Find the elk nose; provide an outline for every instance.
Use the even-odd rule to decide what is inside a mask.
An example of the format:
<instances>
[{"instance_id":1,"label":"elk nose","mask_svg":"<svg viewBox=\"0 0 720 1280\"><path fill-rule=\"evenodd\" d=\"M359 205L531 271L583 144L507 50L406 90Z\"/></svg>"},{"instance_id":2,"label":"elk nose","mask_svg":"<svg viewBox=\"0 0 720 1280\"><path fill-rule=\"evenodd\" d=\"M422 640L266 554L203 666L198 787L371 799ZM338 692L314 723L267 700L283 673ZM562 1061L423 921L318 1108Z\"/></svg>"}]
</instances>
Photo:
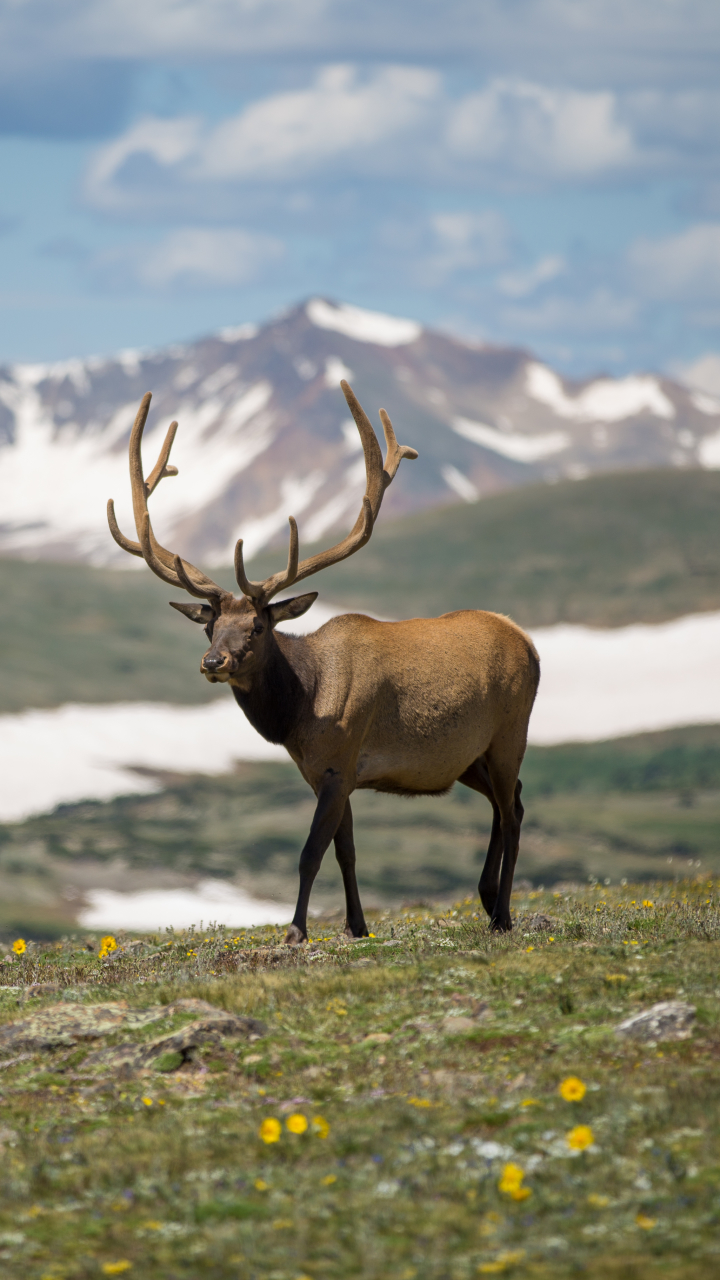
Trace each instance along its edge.
<instances>
[{"instance_id":1,"label":"elk nose","mask_svg":"<svg viewBox=\"0 0 720 1280\"><path fill-rule=\"evenodd\" d=\"M212 672L216 671L224 665L225 661L224 657L205 657L203 660L203 669Z\"/></svg>"}]
</instances>

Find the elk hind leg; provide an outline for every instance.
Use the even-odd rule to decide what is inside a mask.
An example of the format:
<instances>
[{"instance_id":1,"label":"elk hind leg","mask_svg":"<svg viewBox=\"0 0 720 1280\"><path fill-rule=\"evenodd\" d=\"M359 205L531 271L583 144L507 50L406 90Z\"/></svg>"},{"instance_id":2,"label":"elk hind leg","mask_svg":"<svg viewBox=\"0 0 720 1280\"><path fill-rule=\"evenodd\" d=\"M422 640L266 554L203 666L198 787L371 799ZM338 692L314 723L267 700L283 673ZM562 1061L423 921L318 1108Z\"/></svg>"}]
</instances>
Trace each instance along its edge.
<instances>
[{"instance_id":1,"label":"elk hind leg","mask_svg":"<svg viewBox=\"0 0 720 1280\"><path fill-rule=\"evenodd\" d=\"M495 757L488 752L488 770L499 810L502 841L502 860L498 893L491 919L491 929L501 932L511 931L510 900L515 868L519 850L520 831L524 810L520 797L522 785L518 777L520 761Z\"/></svg>"},{"instance_id":2,"label":"elk hind leg","mask_svg":"<svg viewBox=\"0 0 720 1280\"><path fill-rule=\"evenodd\" d=\"M349 799L346 803L340 824L334 836L335 853L343 878L346 902L346 912L345 931L348 936L353 938L368 937L368 931L360 899L355 870L356 859L353 832L353 819Z\"/></svg>"},{"instance_id":3,"label":"elk hind leg","mask_svg":"<svg viewBox=\"0 0 720 1280\"><path fill-rule=\"evenodd\" d=\"M498 894L503 848L500 814L495 798L489 773L484 757L478 757L473 763L460 777L458 781L485 796L489 801L493 810L492 828L484 865L478 887L480 899L487 914L492 918Z\"/></svg>"}]
</instances>

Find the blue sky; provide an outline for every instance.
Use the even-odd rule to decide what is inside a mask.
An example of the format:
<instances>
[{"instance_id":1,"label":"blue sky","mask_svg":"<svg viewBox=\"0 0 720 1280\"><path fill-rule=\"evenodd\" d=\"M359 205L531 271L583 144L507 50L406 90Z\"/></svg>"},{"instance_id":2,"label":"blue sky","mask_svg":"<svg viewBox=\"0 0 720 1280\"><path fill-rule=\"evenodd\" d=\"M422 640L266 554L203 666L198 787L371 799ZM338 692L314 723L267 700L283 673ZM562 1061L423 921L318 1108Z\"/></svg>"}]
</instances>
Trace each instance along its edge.
<instances>
[{"instance_id":1,"label":"blue sky","mask_svg":"<svg viewBox=\"0 0 720 1280\"><path fill-rule=\"evenodd\" d=\"M0 0L0 361L54 359L183 340L223 326L260 320L313 293L409 316L472 337L527 346L569 373L677 368L720 348L720 8L713 0L467 0L127 0Z\"/></svg>"}]
</instances>

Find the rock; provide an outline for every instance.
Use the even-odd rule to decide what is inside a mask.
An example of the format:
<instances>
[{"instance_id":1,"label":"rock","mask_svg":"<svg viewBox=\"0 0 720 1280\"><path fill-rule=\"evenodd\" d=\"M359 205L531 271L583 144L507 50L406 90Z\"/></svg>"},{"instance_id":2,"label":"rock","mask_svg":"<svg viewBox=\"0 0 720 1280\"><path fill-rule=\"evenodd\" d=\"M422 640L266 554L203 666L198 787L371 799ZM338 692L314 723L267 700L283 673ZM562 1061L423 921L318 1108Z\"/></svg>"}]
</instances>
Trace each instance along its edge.
<instances>
[{"instance_id":1,"label":"rock","mask_svg":"<svg viewBox=\"0 0 720 1280\"><path fill-rule=\"evenodd\" d=\"M691 1024L695 1016L695 1007L680 1001L664 1001L656 1004L649 1009L627 1018L616 1027L617 1034L631 1038L644 1041L683 1040L691 1037Z\"/></svg>"},{"instance_id":2,"label":"rock","mask_svg":"<svg viewBox=\"0 0 720 1280\"><path fill-rule=\"evenodd\" d=\"M518 921L518 927L531 932L539 932L550 931L559 928L559 922L544 914L538 912L527 916L520 917Z\"/></svg>"},{"instance_id":3,"label":"rock","mask_svg":"<svg viewBox=\"0 0 720 1280\"><path fill-rule=\"evenodd\" d=\"M464 1016L447 1016L442 1023L442 1029L447 1034L458 1034L474 1030L478 1027L475 1019Z\"/></svg>"},{"instance_id":4,"label":"rock","mask_svg":"<svg viewBox=\"0 0 720 1280\"><path fill-rule=\"evenodd\" d=\"M401 946L402 942L396 939L391 939L383 942L382 945L386 947L390 947Z\"/></svg>"},{"instance_id":5,"label":"rock","mask_svg":"<svg viewBox=\"0 0 720 1280\"><path fill-rule=\"evenodd\" d=\"M266 1025L253 1018L238 1016L207 1006L212 1010L212 1014L189 1024L175 1032L171 1032L144 1043L120 1044L90 1055L83 1061L83 1068L99 1065L134 1069L153 1068L161 1070L173 1070L192 1056L192 1051L208 1043L217 1043L224 1036L241 1036L252 1039L259 1038L267 1033Z\"/></svg>"},{"instance_id":6,"label":"rock","mask_svg":"<svg viewBox=\"0 0 720 1280\"><path fill-rule=\"evenodd\" d=\"M142 1010L129 1008L126 1001L90 1005L67 1001L50 1006L22 1019L0 1027L0 1054L13 1054L20 1050L45 1050L103 1038L120 1030L140 1028L180 1012L205 1014L205 1021L211 1021L215 1030L231 1025L236 1029L231 1034L249 1034L263 1025L252 1019L238 1017L216 1008L201 999L179 999L170 1005L158 1005ZM174 1035L182 1037L189 1028L183 1028ZM256 1034L264 1034L264 1029Z\"/></svg>"},{"instance_id":7,"label":"rock","mask_svg":"<svg viewBox=\"0 0 720 1280\"><path fill-rule=\"evenodd\" d=\"M368 1034L364 1038L363 1043L384 1043L390 1040L392 1036L388 1033L378 1032Z\"/></svg>"}]
</instances>

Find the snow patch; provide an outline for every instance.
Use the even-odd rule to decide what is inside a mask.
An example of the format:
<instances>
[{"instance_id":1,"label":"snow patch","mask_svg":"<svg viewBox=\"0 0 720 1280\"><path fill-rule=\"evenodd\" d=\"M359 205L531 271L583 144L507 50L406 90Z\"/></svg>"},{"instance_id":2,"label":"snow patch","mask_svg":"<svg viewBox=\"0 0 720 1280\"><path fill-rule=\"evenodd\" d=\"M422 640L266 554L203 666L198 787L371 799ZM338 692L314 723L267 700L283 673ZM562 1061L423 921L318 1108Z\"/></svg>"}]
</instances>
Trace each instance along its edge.
<instances>
[{"instance_id":1,"label":"snow patch","mask_svg":"<svg viewBox=\"0 0 720 1280\"><path fill-rule=\"evenodd\" d=\"M224 342L229 343L250 340L256 336L259 331L259 326L252 323L246 323L238 326L230 326L219 329L217 336Z\"/></svg>"},{"instance_id":2,"label":"snow patch","mask_svg":"<svg viewBox=\"0 0 720 1280\"><path fill-rule=\"evenodd\" d=\"M558 375L546 366L532 362L526 369L526 391L535 399L551 408L560 417L580 422L598 421L617 422L645 411L664 419L675 418L675 407L663 391L656 379L650 376L629 376L618 380L602 379L590 384L575 397L568 396Z\"/></svg>"},{"instance_id":3,"label":"snow patch","mask_svg":"<svg viewBox=\"0 0 720 1280\"><path fill-rule=\"evenodd\" d=\"M236 928L250 928L265 924L282 924L291 920L294 909L292 905L255 899L238 888L224 881L209 879L201 882L191 889L153 890L125 893L108 890L91 890L83 894L87 905L79 914L78 923L83 929L154 931L168 928L183 929L211 922Z\"/></svg>"},{"instance_id":4,"label":"snow patch","mask_svg":"<svg viewBox=\"0 0 720 1280\"><path fill-rule=\"evenodd\" d=\"M306 314L311 323L322 329L338 332L357 341L389 347L396 347L414 342L421 336L422 326L415 321L393 317L382 313L366 310L347 304L341 304L336 307L321 299L313 299L306 305Z\"/></svg>"},{"instance_id":5,"label":"snow patch","mask_svg":"<svg viewBox=\"0 0 720 1280\"><path fill-rule=\"evenodd\" d=\"M15 414L16 434L14 444L3 449L0 473L0 509L3 514L2 550L42 548L53 542L71 543L79 556L87 556L97 563L108 562L115 553L107 528L105 505L107 498L115 496L119 525L134 537L126 450L111 448L128 430L138 409L135 401L119 408L106 427L81 431L70 422L58 430L49 410L45 408L31 379L3 386L3 398ZM154 520L160 539L172 544L174 527L188 516L207 507L222 494L230 482L270 445L274 437L274 418L267 407L272 396L272 385L264 380L242 390L232 399L211 397L198 404L183 400L176 411L180 426L173 456L181 477L162 485L153 501ZM143 449L146 462L155 462L171 417L151 418Z\"/></svg>"},{"instance_id":6,"label":"snow patch","mask_svg":"<svg viewBox=\"0 0 720 1280\"><path fill-rule=\"evenodd\" d=\"M698 447L698 456L701 466L706 469L720 469L720 430L712 435L705 437L700 443Z\"/></svg>"},{"instance_id":7,"label":"snow patch","mask_svg":"<svg viewBox=\"0 0 720 1280\"><path fill-rule=\"evenodd\" d=\"M449 464L441 467L441 475L450 488L463 500L467 502L476 502L480 496L478 490L471 480L455 467Z\"/></svg>"},{"instance_id":8,"label":"snow patch","mask_svg":"<svg viewBox=\"0 0 720 1280\"><path fill-rule=\"evenodd\" d=\"M532 636L540 655L542 672L539 693L530 724L529 741L540 746L570 741L591 741L690 724L720 723L720 612L687 616L661 625L637 625L610 630L564 625L534 630Z\"/></svg>"},{"instance_id":9,"label":"snow patch","mask_svg":"<svg viewBox=\"0 0 720 1280\"><path fill-rule=\"evenodd\" d=\"M701 392L693 392L690 397L691 402L696 409L706 415L713 416L720 414L720 400Z\"/></svg>"},{"instance_id":10,"label":"snow patch","mask_svg":"<svg viewBox=\"0 0 720 1280\"><path fill-rule=\"evenodd\" d=\"M326 359L324 379L326 384L330 387L334 388L338 386L341 380L351 381L354 377L353 371L337 356L331 356Z\"/></svg>"},{"instance_id":11,"label":"snow patch","mask_svg":"<svg viewBox=\"0 0 720 1280\"><path fill-rule=\"evenodd\" d=\"M453 419L450 425L455 433L475 443L516 461L529 464L564 450L571 444L571 438L566 432L558 431L532 436L515 433L502 432L486 424L479 423L460 417Z\"/></svg>"}]
</instances>

